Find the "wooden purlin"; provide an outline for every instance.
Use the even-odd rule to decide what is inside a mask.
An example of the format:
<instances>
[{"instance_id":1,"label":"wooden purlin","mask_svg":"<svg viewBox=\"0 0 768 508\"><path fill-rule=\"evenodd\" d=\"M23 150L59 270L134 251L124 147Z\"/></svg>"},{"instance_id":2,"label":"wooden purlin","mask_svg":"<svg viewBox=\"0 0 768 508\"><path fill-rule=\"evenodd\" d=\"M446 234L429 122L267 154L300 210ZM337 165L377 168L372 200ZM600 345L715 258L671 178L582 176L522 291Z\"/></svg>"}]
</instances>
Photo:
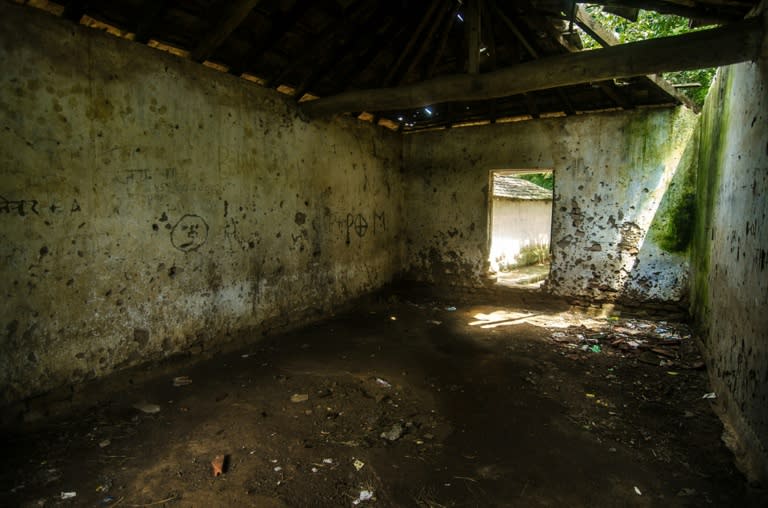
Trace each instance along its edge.
<instances>
[{"instance_id":1,"label":"wooden purlin","mask_svg":"<svg viewBox=\"0 0 768 508\"><path fill-rule=\"evenodd\" d=\"M455 101L484 100L538 90L670 71L693 69L724 65L751 60L757 57L761 48L763 36L763 19L749 19L725 27L599 49L544 58L478 76L466 75L448 76L394 89L361 90L304 103L303 107L309 115L324 115L349 111L375 111L417 108L436 103ZM710 51L702 52L701 47L708 47Z\"/></svg>"},{"instance_id":2,"label":"wooden purlin","mask_svg":"<svg viewBox=\"0 0 768 508\"><path fill-rule=\"evenodd\" d=\"M191 58L198 62L202 62L208 59L216 50L247 17L261 0L240 0L232 3L221 17L217 21L213 29L208 32L191 52Z\"/></svg>"}]
</instances>

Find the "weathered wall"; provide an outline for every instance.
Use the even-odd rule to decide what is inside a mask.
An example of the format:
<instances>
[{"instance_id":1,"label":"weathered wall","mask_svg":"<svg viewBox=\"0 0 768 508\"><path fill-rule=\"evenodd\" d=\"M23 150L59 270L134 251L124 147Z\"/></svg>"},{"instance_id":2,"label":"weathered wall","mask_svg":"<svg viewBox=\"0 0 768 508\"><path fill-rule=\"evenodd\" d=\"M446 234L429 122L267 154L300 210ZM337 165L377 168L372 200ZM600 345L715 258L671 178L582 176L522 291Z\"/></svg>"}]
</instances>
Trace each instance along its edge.
<instances>
[{"instance_id":1,"label":"weathered wall","mask_svg":"<svg viewBox=\"0 0 768 508\"><path fill-rule=\"evenodd\" d=\"M494 197L492 205L490 256L490 269L498 271L501 266L513 264L517 261L521 248L529 246L544 246L549 249L550 240L552 200L523 200Z\"/></svg>"},{"instance_id":2,"label":"weathered wall","mask_svg":"<svg viewBox=\"0 0 768 508\"><path fill-rule=\"evenodd\" d=\"M460 285L482 285L488 263L488 186L490 169L554 169L555 178L552 233L553 256L549 286L555 294L590 299L619 299L676 301L685 297L687 282L687 245L669 246L662 234L681 207L678 198L685 193L666 191L682 186L690 169L685 152L696 120L692 112L681 108L677 110L650 110L553 119L408 135L404 145L406 209L407 275L422 280L448 280Z\"/></svg>"},{"instance_id":3,"label":"weathered wall","mask_svg":"<svg viewBox=\"0 0 768 508\"><path fill-rule=\"evenodd\" d=\"M115 37L84 28L2 1L0 9L0 272L5 289L0 316L0 403L15 400L64 384L102 375L114 369L185 350L207 348L241 332L295 323L328 314L334 306L388 282L400 266L401 144L399 137L356 123L302 122L290 100L244 81Z\"/></svg>"},{"instance_id":4,"label":"weathered wall","mask_svg":"<svg viewBox=\"0 0 768 508\"><path fill-rule=\"evenodd\" d=\"M768 483L768 336L768 204L768 60L764 59L756 63L746 63L720 69L709 95L700 122L699 170L697 184L697 216L692 263L692 314L702 333L712 382L725 411L726 420L732 425L738 438L735 448L749 474Z\"/></svg>"}]
</instances>

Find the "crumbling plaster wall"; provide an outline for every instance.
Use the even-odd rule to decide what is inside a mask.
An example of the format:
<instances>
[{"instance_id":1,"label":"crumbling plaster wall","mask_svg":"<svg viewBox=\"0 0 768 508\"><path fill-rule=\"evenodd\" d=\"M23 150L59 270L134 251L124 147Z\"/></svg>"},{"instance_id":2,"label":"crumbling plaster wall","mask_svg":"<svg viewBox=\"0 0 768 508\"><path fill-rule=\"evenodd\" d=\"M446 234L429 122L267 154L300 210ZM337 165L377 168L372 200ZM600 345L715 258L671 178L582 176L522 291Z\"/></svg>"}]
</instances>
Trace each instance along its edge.
<instances>
[{"instance_id":1,"label":"crumbling plaster wall","mask_svg":"<svg viewBox=\"0 0 768 508\"><path fill-rule=\"evenodd\" d=\"M252 340L262 330L328 315L334 307L390 281L401 265L400 230L402 191L400 186L401 140L381 129L350 122L303 122L292 101L248 82L131 42L82 28L33 10L1 2L0 13L0 276L4 286L0 322L0 404L176 352L211 348L242 334Z\"/></svg>"},{"instance_id":2,"label":"crumbling plaster wall","mask_svg":"<svg viewBox=\"0 0 768 508\"><path fill-rule=\"evenodd\" d=\"M697 217L692 260L692 314L703 337L710 375L726 420L731 426L737 439L732 445L749 475L768 484L768 113L768 58L759 61L731 66L720 69L707 99L700 123L699 171L697 181Z\"/></svg>"},{"instance_id":3,"label":"crumbling plaster wall","mask_svg":"<svg viewBox=\"0 0 768 508\"><path fill-rule=\"evenodd\" d=\"M407 276L428 281L447 281L461 285L479 285L485 282L488 254L488 197L489 171L505 169L554 169L555 178L552 233L553 256L549 288L555 294L593 300L619 299L677 301L687 296L687 246L669 248L663 240L668 224L673 223L683 185L691 171L689 146L696 116L686 108L601 114L439 131L408 135L404 145L406 210Z\"/></svg>"}]
</instances>

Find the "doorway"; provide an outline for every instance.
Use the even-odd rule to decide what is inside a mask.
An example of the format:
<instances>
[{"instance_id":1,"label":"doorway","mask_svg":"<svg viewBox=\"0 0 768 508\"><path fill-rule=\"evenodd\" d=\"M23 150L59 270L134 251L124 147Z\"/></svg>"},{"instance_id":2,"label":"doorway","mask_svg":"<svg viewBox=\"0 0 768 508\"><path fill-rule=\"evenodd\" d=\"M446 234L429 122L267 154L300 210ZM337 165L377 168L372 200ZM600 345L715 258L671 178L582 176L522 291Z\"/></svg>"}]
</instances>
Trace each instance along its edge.
<instances>
[{"instance_id":1,"label":"doorway","mask_svg":"<svg viewBox=\"0 0 768 508\"><path fill-rule=\"evenodd\" d=\"M514 287L539 288L548 277L550 271L551 249L550 245L554 186L554 172L550 169L520 169L518 170L494 170L490 172L489 215L489 269L499 285Z\"/></svg>"}]
</instances>

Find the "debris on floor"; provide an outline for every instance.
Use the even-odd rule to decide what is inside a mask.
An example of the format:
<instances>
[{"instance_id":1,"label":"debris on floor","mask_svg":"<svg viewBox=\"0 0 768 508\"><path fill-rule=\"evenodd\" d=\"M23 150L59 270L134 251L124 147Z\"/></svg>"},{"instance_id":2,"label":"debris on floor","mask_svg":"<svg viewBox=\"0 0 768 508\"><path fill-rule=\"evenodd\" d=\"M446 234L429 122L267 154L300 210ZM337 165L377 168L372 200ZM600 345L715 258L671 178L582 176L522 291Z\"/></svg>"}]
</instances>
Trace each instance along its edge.
<instances>
[{"instance_id":1,"label":"debris on floor","mask_svg":"<svg viewBox=\"0 0 768 508\"><path fill-rule=\"evenodd\" d=\"M178 376L173 378L173 386L175 387L179 387L188 385L192 383L192 379L187 376Z\"/></svg>"},{"instance_id":2,"label":"debris on floor","mask_svg":"<svg viewBox=\"0 0 768 508\"><path fill-rule=\"evenodd\" d=\"M140 402L133 405L134 408L144 413L148 414L152 414L159 413L161 409L159 405L156 404L152 404L144 402Z\"/></svg>"},{"instance_id":3,"label":"debris on floor","mask_svg":"<svg viewBox=\"0 0 768 508\"><path fill-rule=\"evenodd\" d=\"M224 472L226 459L226 455L217 455L211 462L213 476L216 477L221 476Z\"/></svg>"},{"instance_id":4,"label":"debris on floor","mask_svg":"<svg viewBox=\"0 0 768 508\"><path fill-rule=\"evenodd\" d=\"M156 365L151 381L129 383L130 373L120 372L113 380L126 379L125 387L95 399L83 388L82 399L98 402L45 422L0 434L0 448L9 459L0 470L0 506L77 505L92 506L252 506L349 506L354 503L381 507L498 506L768 506L750 490L721 439L723 428L706 396L714 397L694 337L684 323L619 316L601 318L544 300L534 308L484 301L480 295L452 294L449 301L434 297L385 298L366 302L352 311L281 336L255 337L238 349L194 363ZM610 488L593 488L602 478ZM195 389L176 388L192 380ZM78 497L60 500L63 493ZM458 306L463 312L445 313Z\"/></svg>"}]
</instances>

